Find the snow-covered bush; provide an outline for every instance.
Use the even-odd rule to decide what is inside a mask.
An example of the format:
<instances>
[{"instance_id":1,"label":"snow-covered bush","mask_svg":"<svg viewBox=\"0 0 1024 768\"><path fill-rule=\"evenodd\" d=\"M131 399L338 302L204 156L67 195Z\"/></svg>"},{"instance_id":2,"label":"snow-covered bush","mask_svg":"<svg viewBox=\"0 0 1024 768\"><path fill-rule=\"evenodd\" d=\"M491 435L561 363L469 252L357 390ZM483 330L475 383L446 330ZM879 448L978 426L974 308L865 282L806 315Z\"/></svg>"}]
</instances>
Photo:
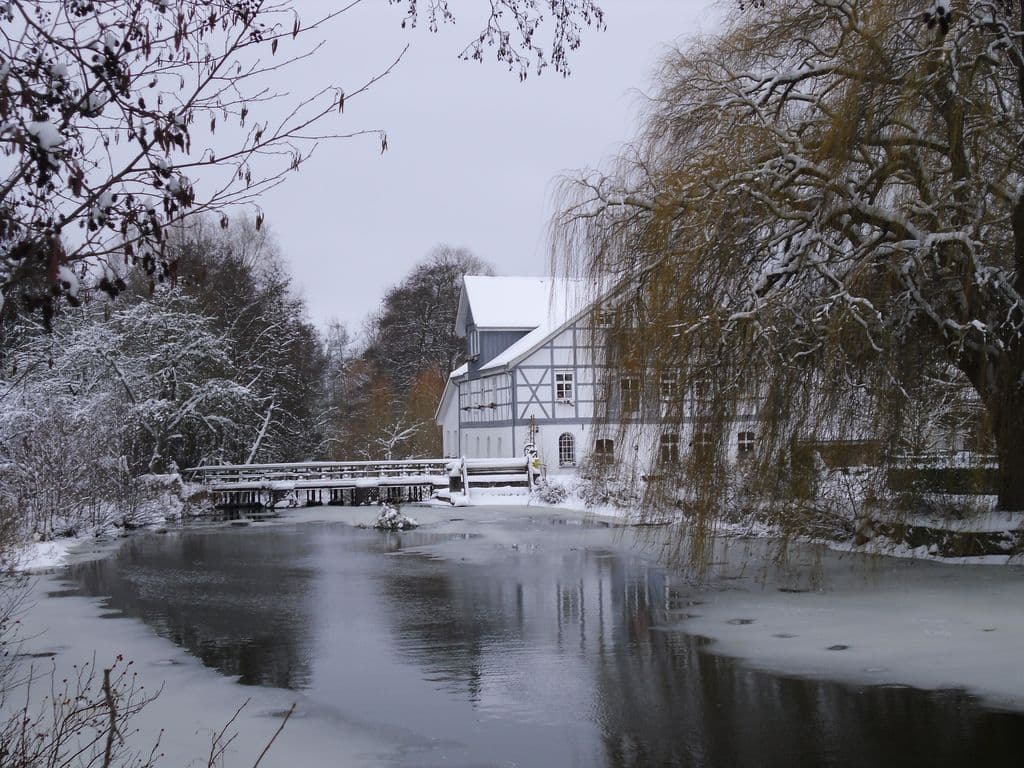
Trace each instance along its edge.
<instances>
[{"instance_id":1,"label":"snow-covered bush","mask_svg":"<svg viewBox=\"0 0 1024 768\"><path fill-rule=\"evenodd\" d=\"M631 468L603 461L589 460L583 463L580 472L580 494L586 507L612 507L622 510L636 510L640 505L642 490Z\"/></svg>"},{"instance_id":2,"label":"snow-covered bush","mask_svg":"<svg viewBox=\"0 0 1024 768\"><path fill-rule=\"evenodd\" d=\"M0 414L0 507L16 512L18 536L47 539L106 527L141 525L181 512L180 477L169 486L152 472L176 472L175 459L190 462L244 450L258 426L257 401L245 385L237 383L226 342L186 297L168 290L147 302L123 303L115 309L94 305L63 313L48 334L31 321L15 321L4 328L0 390L5 394Z\"/></svg>"},{"instance_id":3,"label":"snow-covered bush","mask_svg":"<svg viewBox=\"0 0 1024 768\"><path fill-rule=\"evenodd\" d=\"M534 492L537 499L541 502L548 505L556 505L565 501L568 497L568 489L562 484L548 480L540 480L537 484Z\"/></svg>"},{"instance_id":4,"label":"snow-covered bush","mask_svg":"<svg viewBox=\"0 0 1024 768\"><path fill-rule=\"evenodd\" d=\"M0 498L0 506L18 513L17 527L21 540L33 536L44 539L74 532L100 499L95 468L109 447L96 437L89 423L80 419L69 398L49 399L45 395L41 398L16 399L0 412Z\"/></svg>"},{"instance_id":5,"label":"snow-covered bush","mask_svg":"<svg viewBox=\"0 0 1024 768\"><path fill-rule=\"evenodd\" d=\"M395 531L408 530L418 527L418 522L404 514L397 508L384 504L381 508L373 527L379 530L388 531Z\"/></svg>"}]
</instances>

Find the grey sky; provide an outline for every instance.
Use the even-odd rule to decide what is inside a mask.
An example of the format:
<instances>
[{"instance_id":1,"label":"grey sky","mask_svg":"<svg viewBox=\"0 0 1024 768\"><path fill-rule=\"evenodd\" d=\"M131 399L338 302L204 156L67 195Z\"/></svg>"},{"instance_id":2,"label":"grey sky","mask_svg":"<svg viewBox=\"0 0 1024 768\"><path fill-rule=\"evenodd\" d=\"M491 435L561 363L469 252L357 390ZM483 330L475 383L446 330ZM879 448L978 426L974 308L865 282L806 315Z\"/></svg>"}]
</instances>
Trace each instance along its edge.
<instances>
[{"instance_id":1,"label":"grey sky","mask_svg":"<svg viewBox=\"0 0 1024 768\"><path fill-rule=\"evenodd\" d=\"M322 144L312 162L261 201L318 325L335 316L357 331L365 315L377 306L384 291L437 243L465 246L492 262L500 274L541 274L548 270L547 230L553 182L562 172L600 163L634 132L639 89L646 89L659 55L675 41L713 27L714 12L707 0L605 0L607 32L586 34L583 47L572 57L573 76L564 79L551 69L522 83L499 62L460 62L456 55L479 27L470 12L479 0L460 0L458 23L435 34L400 29L402 10L378 0L354 8L324 34L328 46L312 61L290 70L291 81L305 85L328 78L349 90L387 66L408 42L410 49L396 71L346 107L343 128L385 128L390 149L381 155L375 137ZM324 7L319 1L301 0L305 20Z\"/></svg>"}]
</instances>

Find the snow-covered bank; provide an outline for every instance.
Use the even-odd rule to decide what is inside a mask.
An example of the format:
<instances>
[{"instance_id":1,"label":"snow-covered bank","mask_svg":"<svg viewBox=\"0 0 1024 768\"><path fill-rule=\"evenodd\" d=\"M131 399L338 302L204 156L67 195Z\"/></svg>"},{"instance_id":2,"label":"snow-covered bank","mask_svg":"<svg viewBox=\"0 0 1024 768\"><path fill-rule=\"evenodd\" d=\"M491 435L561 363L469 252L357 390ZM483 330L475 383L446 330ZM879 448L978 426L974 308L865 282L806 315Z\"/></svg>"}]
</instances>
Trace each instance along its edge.
<instances>
[{"instance_id":1,"label":"snow-covered bank","mask_svg":"<svg viewBox=\"0 0 1024 768\"><path fill-rule=\"evenodd\" d=\"M868 685L906 685L926 689L963 688L996 706L1024 710L1024 671L1019 640L1024 636L1024 568L1011 566L997 569L968 566L952 568L940 563L870 558L857 554L843 555L806 549L791 569L795 575L787 579L774 572L755 579L736 578L732 572L712 590L681 587L672 628L712 638L711 651L737 657L759 668L785 674L826 678ZM735 542L732 547L742 549L748 544ZM747 572L757 576L756 564Z\"/></svg>"},{"instance_id":2,"label":"snow-covered bank","mask_svg":"<svg viewBox=\"0 0 1024 768\"><path fill-rule=\"evenodd\" d=\"M71 563L106 557L117 548L128 534L119 532L115 530L99 536L93 535L83 535L57 538L47 541L29 542L14 549L3 564L5 569L14 572L31 573L52 572ZM143 533L152 532L153 528L139 530L133 533Z\"/></svg>"},{"instance_id":3,"label":"snow-covered bank","mask_svg":"<svg viewBox=\"0 0 1024 768\"><path fill-rule=\"evenodd\" d=\"M31 542L18 550L13 554L11 566L16 570L23 571L36 571L59 567L66 563L69 551L75 546L79 546L84 542L80 538L66 537L49 541Z\"/></svg>"},{"instance_id":4,"label":"snow-covered bank","mask_svg":"<svg viewBox=\"0 0 1024 768\"><path fill-rule=\"evenodd\" d=\"M864 555L927 560L951 564L996 565L1024 564L1024 512L1005 512L987 508L983 512L964 518L946 517L934 514L896 515L889 520L873 520L874 536L860 544L851 537L846 539L807 535L795 536L774 525L758 520L735 522L720 520L714 521L713 530L716 537L755 537L763 539L787 539L803 545L820 545L839 552L859 553ZM673 525L685 530L688 517L679 509L667 510L659 515L634 508L624 508L609 504L589 504L579 483L566 488L554 499L545 497L543 488L530 497L530 507L549 507L566 513L570 512L624 525Z\"/></svg>"},{"instance_id":5,"label":"snow-covered bank","mask_svg":"<svg viewBox=\"0 0 1024 768\"><path fill-rule=\"evenodd\" d=\"M47 515L45 519L25 520L23 526L14 534L22 539L0 557L0 569L31 572L61 567L73 559L103 553L116 544L116 540L135 531L159 529L209 515L213 510L203 487L184 482L177 472L162 475L148 474L132 478L129 484L135 489L128 503L122 504L107 500L96 502L88 508Z\"/></svg>"}]
</instances>

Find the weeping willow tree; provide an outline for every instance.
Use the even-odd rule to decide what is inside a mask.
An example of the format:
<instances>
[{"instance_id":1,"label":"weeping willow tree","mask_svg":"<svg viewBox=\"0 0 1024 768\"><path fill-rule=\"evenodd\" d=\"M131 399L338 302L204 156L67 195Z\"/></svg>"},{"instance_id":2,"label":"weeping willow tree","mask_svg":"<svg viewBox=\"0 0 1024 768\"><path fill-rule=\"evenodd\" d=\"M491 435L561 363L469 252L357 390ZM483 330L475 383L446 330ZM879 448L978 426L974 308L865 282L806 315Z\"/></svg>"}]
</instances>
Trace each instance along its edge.
<instances>
[{"instance_id":1,"label":"weeping willow tree","mask_svg":"<svg viewBox=\"0 0 1024 768\"><path fill-rule=\"evenodd\" d=\"M605 387L608 427L639 447L638 460L647 476L645 509L680 502L696 511L697 530L710 530L726 509L762 512L793 530L812 529L815 516L836 511L836 496L826 503L813 471L816 446L843 446L857 454L853 462L878 468L849 496L854 507L892 502L886 468L937 442L930 431L968 427L993 439L1000 508L1024 510L1024 303L1024 3L902 0L766 0L729 11L721 30L665 57L638 137L607 170L586 172L562 183L563 209L555 221L556 249L567 272L600 278L598 342L608 355ZM664 436L643 441L653 422Z\"/></svg>"}]
</instances>

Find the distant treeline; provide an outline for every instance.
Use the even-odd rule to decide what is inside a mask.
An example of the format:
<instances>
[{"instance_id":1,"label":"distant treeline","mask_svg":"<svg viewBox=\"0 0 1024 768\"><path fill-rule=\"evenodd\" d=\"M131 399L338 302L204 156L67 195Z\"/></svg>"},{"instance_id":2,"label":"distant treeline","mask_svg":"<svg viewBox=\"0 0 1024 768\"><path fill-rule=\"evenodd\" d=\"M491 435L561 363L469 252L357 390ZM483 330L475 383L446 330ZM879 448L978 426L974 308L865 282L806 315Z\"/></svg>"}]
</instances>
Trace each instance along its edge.
<instances>
[{"instance_id":1,"label":"distant treeline","mask_svg":"<svg viewBox=\"0 0 1024 768\"><path fill-rule=\"evenodd\" d=\"M48 535L84 519L97 520L97 509L129 503L141 477L205 463L422 456L439 452L439 435L432 417L446 377L458 360L459 346L453 330L461 275L487 268L468 252L439 247L388 293L358 339L336 322L323 333L309 321L306 304L295 288L276 241L266 228L244 220L225 227L204 220L171 235L173 273L157 284L140 269L109 277L124 284L113 301L98 288L80 290L78 306L61 305L51 319L23 308L19 302L5 302L0 330L0 503L8 536Z\"/></svg>"}]
</instances>

